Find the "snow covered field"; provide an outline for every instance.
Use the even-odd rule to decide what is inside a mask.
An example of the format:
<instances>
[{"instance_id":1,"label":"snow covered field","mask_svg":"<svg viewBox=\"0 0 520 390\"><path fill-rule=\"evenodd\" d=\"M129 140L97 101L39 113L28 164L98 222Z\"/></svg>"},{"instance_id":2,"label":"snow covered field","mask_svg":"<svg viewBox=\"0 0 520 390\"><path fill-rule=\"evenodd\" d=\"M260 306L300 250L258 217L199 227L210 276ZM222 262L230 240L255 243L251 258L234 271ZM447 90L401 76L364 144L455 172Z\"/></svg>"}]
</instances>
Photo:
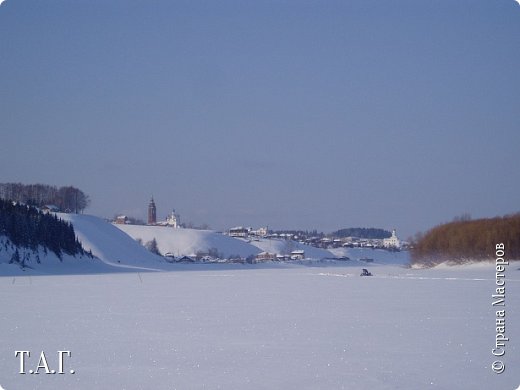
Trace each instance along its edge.
<instances>
[{"instance_id":1,"label":"snow covered field","mask_svg":"<svg viewBox=\"0 0 520 390\"><path fill-rule=\"evenodd\" d=\"M270 269L196 265L180 267L174 272L118 273L89 275L0 277L0 385L7 389L399 389L516 389L520 383L519 365L520 315L520 272L517 264L506 268L506 332L510 340L506 345L505 372L499 375L492 372L491 364L496 358L490 353L495 344L495 307L491 306L495 283L495 267L483 266L413 270L394 265L368 266L374 277L359 277L362 266L353 261L352 265L325 267L288 266ZM70 350L73 356L64 360L66 374L19 374L19 361L15 356L15 350L31 350L26 370L37 368L40 351L45 351L50 369L57 369L57 350Z\"/></svg>"}]
</instances>

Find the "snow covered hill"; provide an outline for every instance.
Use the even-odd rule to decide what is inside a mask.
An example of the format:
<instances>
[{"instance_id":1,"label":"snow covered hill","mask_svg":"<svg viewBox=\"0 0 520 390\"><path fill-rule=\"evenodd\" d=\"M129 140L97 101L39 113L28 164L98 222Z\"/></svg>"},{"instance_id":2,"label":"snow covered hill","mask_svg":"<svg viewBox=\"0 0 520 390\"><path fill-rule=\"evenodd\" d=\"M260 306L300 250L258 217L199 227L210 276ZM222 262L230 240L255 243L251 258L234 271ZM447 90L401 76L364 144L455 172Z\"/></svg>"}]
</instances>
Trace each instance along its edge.
<instances>
[{"instance_id":1,"label":"snow covered hill","mask_svg":"<svg viewBox=\"0 0 520 390\"><path fill-rule=\"evenodd\" d=\"M58 218L72 223L76 236L81 242L84 249L90 252L96 257L63 255L61 260L53 253L42 248L35 251L18 247L20 258L24 259L25 267L23 268L18 264L8 264L17 248L9 244L6 237L0 236L0 275L41 274L80 274L134 271L156 271L171 269L171 265L167 264L164 258L153 254L129 236L113 225L98 217L88 215L57 213Z\"/></svg>"},{"instance_id":2,"label":"snow covered hill","mask_svg":"<svg viewBox=\"0 0 520 390\"><path fill-rule=\"evenodd\" d=\"M265 252L279 254L287 254L295 250L303 250L305 253L305 257L309 259L321 259L334 257L334 254L330 251L314 247L290 240L278 239L260 239L251 241L251 244Z\"/></svg>"},{"instance_id":3,"label":"snow covered hill","mask_svg":"<svg viewBox=\"0 0 520 390\"><path fill-rule=\"evenodd\" d=\"M16 247L4 236L0 236L0 276L32 275L53 274L79 274L102 273L110 272L115 269L97 258L92 258L86 255L78 255L74 256L62 254L61 259L54 253L41 247L34 251L28 248ZM12 263L13 256L17 251L20 262ZM23 261L23 269L21 264Z\"/></svg>"},{"instance_id":4,"label":"snow covered hill","mask_svg":"<svg viewBox=\"0 0 520 390\"><path fill-rule=\"evenodd\" d=\"M251 241L227 236L216 232L190 229L176 229L158 226L126 225L115 225L95 216L57 213L57 217L72 223L76 234L85 249L92 252L96 259L65 256L62 262L53 254L45 254L43 250L37 253L25 254L28 260L27 269L23 270L20 266L8 264L15 250L4 245L0 246L0 275L35 274L60 274L114 272L144 270L156 271L177 269L160 256L152 254L142 244L155 239L162 254L171 253L177 257L185 255L190 256L203 252L216 251L222 259L238 256L245 258L265 251L274 254L288 254L294 250L304 250L306 259L319 260L347 256L353 261L341 263L348 266L367 265L358 260L362 258L373 258L375 264L395 264L404 265L409 263L408 253L391 253L379 250L341 249L326 250L302 244L294 241L278 239L256 239ZM309 260L303 264L311 264ZM42 262L37 262L38 256Z\"/></svg>"},{"instance_id":5,"label":"snow covered hill","mask_svg":"<svg viewBox=\"0 0 520 390\"><path fill-rule=\"evenodd\" d=\"M163 258L153 254L126 234L117 228L112 224L100 218L88 215L70 214L57 213L58 217L73 224L74 229L77 236L86 250L91 250L92 254L111 266L120 267L135 267L153 270L159 270L163 267L165 262Z\"/></svg>"},{"instance_id":6,"label":"snow covered hill","mask_svg":"<svg viewBox=\"0 0 520 390\"><path fill-rule=\"evenodd\" d=\"M245 258L251 255L255 255L264 251L275 254L288 254L293 250L304 249L306 258L320 259L334 256L331 252L292 241L273 239L244 240L244 239L230 237L216 232L204 230L184 229L175 229L167 227L157 226L127 225L114 225L135 239L140 239L144 243L151 241L155 238L159 249L162 254L171 253L177 256L187 255L188 256L195 255L198 251L207 253L211 249L216 249L220 255L224 258L235 255Z\"/></svg>"},{"instance_id":7,"label":"snow covered hill","mask_svg":"<svg viewBox=\"0 0 520 390\"><path fill-rule=\"evenodd\" d=\"M157 242L159 250L162 254L171 253L177 256L190 256L194 255L198 252L207 252L211 249L216 249L221 256L225 258L235 255L245 258L251 255L255 255L261 251L256 247L244 241L206 230L184 229L175 229L167 227L157 226L127 225L113 225L136 240L139 239L144 243L151 241L155 238Z\"/></svg>"},{"instance_id":8,"label":"snow covered hill","mask_svg":"<svg viewBox=\"0 0 520 390\"><path fill-rule=\"evenodd\" d=\"M114 225L136 240L140 239L143 243L156 239L161 254L171 253L177 256L189 256L194 255L198 252L207 252L211 249L216 249L220 255L226 258L232 255L238 255L244 258L251 255L255 255L261 252L268 252L272 254L287 254L294 250L304 250L306 258L317 260L348 256L357 266L360 259L372 259L374 264L409 265L409 252L391 252L384 250L379 250L359 248L339 248L327 250L314 247L290 240L278 239L258 239L248 240L226 236L216 232L190 229L175 229L167 227L157 226L129 225Z\"/></svg>"}]
</instances>

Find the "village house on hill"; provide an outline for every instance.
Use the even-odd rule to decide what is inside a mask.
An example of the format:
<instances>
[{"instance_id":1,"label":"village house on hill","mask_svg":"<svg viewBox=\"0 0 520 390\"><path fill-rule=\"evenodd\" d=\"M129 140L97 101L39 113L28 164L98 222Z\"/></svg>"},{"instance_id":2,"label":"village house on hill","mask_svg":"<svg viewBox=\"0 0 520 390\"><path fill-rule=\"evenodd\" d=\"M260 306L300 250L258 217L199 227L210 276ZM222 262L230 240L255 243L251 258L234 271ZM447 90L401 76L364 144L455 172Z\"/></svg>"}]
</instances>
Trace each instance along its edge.
<instances>
[{"instance_id":1,"label":"village house on hill","mask_svg":"<svg viewBox=\"0 0 520 390\"><path fill-rule=\"evenodd\" d=\"M128 224L129 221L128 220L127 216L123 215L120 215L116 217L114 221L115 224Z\"/></svg>"},{"instance_id":2,"label":"village house on hill","mask_svg":"<svg viewBox=\"0 0 520 390\"><path fill-rule=\"evenodd\" d=\"M251 227L247 227L247 228L240 226L229 229L228 234L231 237L245 238L252 237L266 237L268 234L268 227L262 227L255 230Z\"/></svg>"}]
</instances>

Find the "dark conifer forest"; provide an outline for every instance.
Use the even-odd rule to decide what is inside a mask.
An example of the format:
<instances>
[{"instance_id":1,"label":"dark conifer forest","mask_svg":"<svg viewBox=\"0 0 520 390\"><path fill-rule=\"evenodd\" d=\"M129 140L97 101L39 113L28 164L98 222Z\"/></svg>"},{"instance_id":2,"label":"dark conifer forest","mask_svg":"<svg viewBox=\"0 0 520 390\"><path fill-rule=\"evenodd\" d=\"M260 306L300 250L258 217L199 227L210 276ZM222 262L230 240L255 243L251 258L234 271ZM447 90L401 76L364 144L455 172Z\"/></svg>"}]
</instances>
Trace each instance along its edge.
<instances>
[{"instance_id":1,"label":"dark conifer forest","mask_svg":"<svg viewBox=\"0 0 520 390\"><path fill-rule=\"evenodd\" d=\"M24 248L36 251L40 245L46 251L50 251L54 253L61 259L63 254L73 255L82 255L86 254L81 244L76 238L73 226L69 223L61 220L54 214L46 214L32 206L18 203L8 200L0 199L0 237L4 236L17 248Z\"/></svg>"}]
</instances>

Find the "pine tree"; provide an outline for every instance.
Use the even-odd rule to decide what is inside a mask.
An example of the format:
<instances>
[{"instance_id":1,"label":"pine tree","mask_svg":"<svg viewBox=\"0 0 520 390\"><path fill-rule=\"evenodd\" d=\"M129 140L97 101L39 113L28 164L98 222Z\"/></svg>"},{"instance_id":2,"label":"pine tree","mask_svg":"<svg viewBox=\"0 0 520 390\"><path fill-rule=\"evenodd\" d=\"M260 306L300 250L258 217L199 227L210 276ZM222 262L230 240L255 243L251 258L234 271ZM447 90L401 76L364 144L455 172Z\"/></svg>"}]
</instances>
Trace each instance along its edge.
<instances>
[{"instance_id":1,"label":"pine tree","mask_svg":"<svg viewBox=\"0 0 520 390\"><path fill-rule=\"evenodd\" d=\"M154 239L146 243L145 247L151 252L157 255L161 256L161 254L158 248L158 246L157 242L155 238L152 238Z\"/></svg>"}]
</instances>

